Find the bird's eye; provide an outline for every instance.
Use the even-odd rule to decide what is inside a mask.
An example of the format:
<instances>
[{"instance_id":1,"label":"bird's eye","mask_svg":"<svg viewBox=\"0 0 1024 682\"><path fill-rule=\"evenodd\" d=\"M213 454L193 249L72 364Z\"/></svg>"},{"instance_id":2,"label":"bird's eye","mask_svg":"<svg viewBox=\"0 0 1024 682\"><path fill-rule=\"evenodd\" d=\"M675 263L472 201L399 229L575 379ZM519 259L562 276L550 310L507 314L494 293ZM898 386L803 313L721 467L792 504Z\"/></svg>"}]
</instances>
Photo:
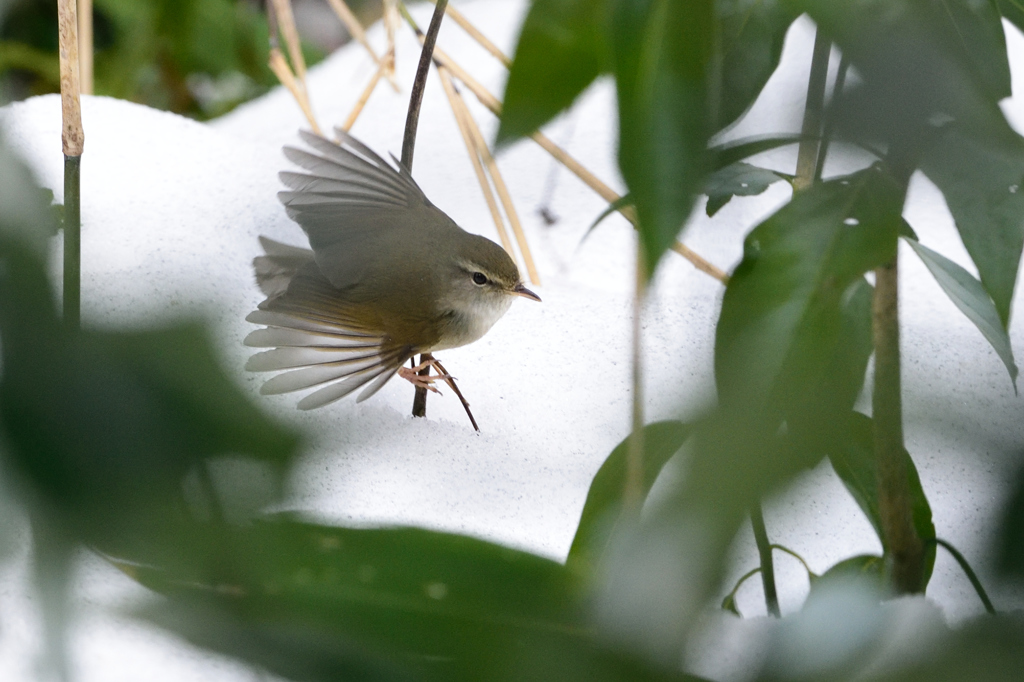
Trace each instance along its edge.
<instances>
[{"instance_id":1,"label":"bird's eye","mask_svg":"<svg viewBox=\"0 0 1024 682\"><path fill-rule=\"evenodd\" d=\"M483 273L479 272L473 272L472 278L474 283L481 286L487 283L488 279Z\"/></svg>"}]
</instances>

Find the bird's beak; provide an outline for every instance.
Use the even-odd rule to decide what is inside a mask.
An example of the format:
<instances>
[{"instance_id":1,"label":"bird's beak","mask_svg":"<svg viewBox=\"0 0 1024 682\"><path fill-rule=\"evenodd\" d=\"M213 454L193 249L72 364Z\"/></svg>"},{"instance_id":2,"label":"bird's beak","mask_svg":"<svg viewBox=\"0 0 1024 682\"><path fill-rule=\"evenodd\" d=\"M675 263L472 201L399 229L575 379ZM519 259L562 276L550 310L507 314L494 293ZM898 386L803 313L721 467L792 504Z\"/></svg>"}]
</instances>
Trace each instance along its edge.
<instances>
[{"instance_id":1,"label":"bird's beak","mask_svg":"<svg viewBox=\"0 0 1024 682\"><path fill-rule=\"evenodd\" d=\"M536 301L541 303L541 298L536 294L528 289L521 283L518 283L511 291L516 295Z\"/></svg>"}]
</instances>

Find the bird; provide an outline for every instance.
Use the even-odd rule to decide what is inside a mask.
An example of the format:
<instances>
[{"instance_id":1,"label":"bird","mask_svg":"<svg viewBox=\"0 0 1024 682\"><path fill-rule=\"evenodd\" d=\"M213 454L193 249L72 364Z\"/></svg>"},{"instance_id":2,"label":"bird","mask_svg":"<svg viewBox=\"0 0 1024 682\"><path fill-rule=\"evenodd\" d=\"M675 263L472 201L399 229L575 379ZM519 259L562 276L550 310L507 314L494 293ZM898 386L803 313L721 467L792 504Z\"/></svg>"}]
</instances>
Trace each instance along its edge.
<instances>
[{"instance_id":1,"label":"bird","mask_svg":"<svg viewBox=\"0 0 1024 682\"><path fill-rule=\"evenodd\" d=\"M393 166L345 130L336 128L336 142L307 131L298 132L306 148L284 147L284 156L300 169L278 173L287 190L277 193L287 213L305 232L311 248L294 247L262 236L258 237L264 253L253 260L257 284L266 297L245 320L264 327L247 334L244 345L265 350L250 356L245 369L256 372L280 371L261 386L261 394L278 394L315 388L298 402L297 408L307 410L326 406L360 389L357 402L370 398L396 374L418 386L431 387L436 378L417 373L425 366L405 367L413 356L463 346L481 338L519 297L540 302L540 296L527 289L512 258L495 242L465 230L428 200L407 169L392 155Z\"/></svg>"}]
</instances>

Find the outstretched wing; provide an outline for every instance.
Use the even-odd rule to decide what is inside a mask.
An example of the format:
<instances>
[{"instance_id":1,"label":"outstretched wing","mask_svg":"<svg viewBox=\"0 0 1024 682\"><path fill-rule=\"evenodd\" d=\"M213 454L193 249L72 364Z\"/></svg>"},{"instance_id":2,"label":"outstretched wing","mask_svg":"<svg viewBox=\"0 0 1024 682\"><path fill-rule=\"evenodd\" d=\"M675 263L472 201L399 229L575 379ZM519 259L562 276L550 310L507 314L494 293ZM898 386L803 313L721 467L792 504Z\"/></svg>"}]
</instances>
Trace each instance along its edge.
<instances>
[{"instance_id":1,"label":"outstretched wing","mask_svg":"<svg viewBox=\"0 0 1024 682\"><path fill-rule=\"evenodd\" d=\"M449 220L428 201L407 170L400 165L394 167L345 131L338 129L338 144L303 130L299 134L310 150L287 147L283 150L287 158L307 172L283 171L278 176L289 189L278 194L288 213L307 233L318 265L331 283L340 288L359 281L373 254L380 252L383 241L392 239L397 226L421 225L429 221Z\"/></svg>"},{"instance_id":2,"label":"outstretched wing","mask_svg":"<svg viewBox=\"0 0 1024 682\"><path fill-rule=\"evenodd\" d=\"M247 346L271 349L253 355L246 364L247 371L283 371L262 384L261 394L278 394L319 387L298 402L299 409L311 409L327 405L363 387L358 399L360 402L375 394L418 349L396 345L381 332L370 328L310 259L290 276L286 289L262 302L257 310L246 317L247 321L266 326L249 334L244 341ZM279 243L263 243L268 256L261 256L265 263L288 258L300 258L303 250L283 251Z\"/></svg>"}]
</instances>

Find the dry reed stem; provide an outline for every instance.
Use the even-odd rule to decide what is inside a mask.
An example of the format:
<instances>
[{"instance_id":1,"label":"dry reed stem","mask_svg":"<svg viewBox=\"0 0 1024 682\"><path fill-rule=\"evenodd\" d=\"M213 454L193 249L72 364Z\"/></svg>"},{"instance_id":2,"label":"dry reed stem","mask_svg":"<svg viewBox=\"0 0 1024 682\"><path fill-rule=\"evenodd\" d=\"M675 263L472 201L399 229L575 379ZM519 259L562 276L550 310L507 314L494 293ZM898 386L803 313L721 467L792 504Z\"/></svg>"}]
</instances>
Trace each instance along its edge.
<instances>
[{"instance_id":1,"label":"dry reed stem","mask_svg":"<svg viewBox=\"0 0 1024 682\"><path fill-rule=\"evenodd\" d=\"M364 47L379 69L382 65L382 61L368 40L364 29L355 15L343 0L328 0L329 4L339 19L345 26L351 36ZM400 91L392 70L391 74L385 71L385 75L395 92Z\"/></svg>"},{"instance_id":2,"label":"dry reed stem","mask_svg":"<svg viewBox=\"0 0 1024 682\"><path fill-rule=\"evenodd\" d=\"M79 80L81 94L93 94L94 88L93 63L93 0L79 0L78 5Z\"/></svg>"},{"instance_id":3,"label":"dry reed stem","mask_svg":"<svg viewBox=\"0 0 1024 682\"><path fill-rule=\"evenodd\" d=\"M312 129L317 135L322 133L315 119L304 90L296 80L289 67L283 55L277 47L272 47L269 54L269 66L281 82L291 93L309 122Z\"/></svg>"},{"instance_id":4,"label":"dry reed stem","mask_svg":"<svg viewBox=\"0 0 1024 682\"><path fill-rule=\"evenodd\" d=\"M526 237L521 225L510 194L504 182L503 178L480 130L466 109L466 121L477 149L492 180L496 191L500 199L511 226L521 253L530 281L537 285L541 284Z\"/></svg>"},{"instance_id":5,"label":"dry reed stem","mask_svg":"<svg viewBox=\"0 0 1024 682\"><path fill-rule=\"evenodd\" d=\"M278 27L285 40L287 46L292 67L297 81L305 91L306 66L301 49L301 45L291 6L291 0L272 0Z\"/></svg>"},{"instance_id":6,"label":"dry reed stem","mask_svg":"<svg viewBox=\"0 0 1024 682\"><path fill-rule=\"evenodd\" d=\"M515 259L514 251L503 222L502 218L479 156L475 142L470 132L464 117L469 114L460 95L456 90L447 69L438 66L437 70L457 123L483 194L490 212L503 247L510 256Z\"/></svg>"},{"instance_id":7,"label":"dry reed stem","mask_svg":"<svg viewBox=\"0 0 1024 682\"><path fill-rule=\"evenodd\" d=\"M486 50L503 63L506 67L510 67L512 62L510 58L506 55L474 26L453 6L450 3L446 8L446 13L468 34L475 40Z\"/></svg>"},{"instance_id":8,"label":"dry reed stem","mask_svg":"<svg viewBox=\"0 0 1024 682\"><path fill-rule=\"evenodd\" d=\"M373 76L356 103L349 116L341 127L347 132L355 123L362 111L380 79L383 71L383 66L379 66L376 70Z\"/></svg>"},{"instance_id":9,"label":"dry reed stem","mask_svg":"<svg viewBox=\"0 0 1024 682\"><path fill-rule=\"evenodd\" d=\"M84 132L82 126L80 96L79 65L79 54L77 38L77 9L75 0L59 0L58 9L59 35L59 57L62 110L62 144L63 154L67 157L77 157L82 155L84 148Z\"/></svg>"},{"instance_id":10,"label":"dry reed stem","mask_svg":"<svg viewBox=\"0 0 1024 682\"><path fill-rule=\"evenodd\" d=\"M384 0L383 5L383 15L382 20L385 27L386 37L386 49L382 60L382 64L386 75L394 80L396 55L395 46L395 37L397 29L400 23L400 18L397 5L397 0Z\"/></svg>"}]
</instances>

